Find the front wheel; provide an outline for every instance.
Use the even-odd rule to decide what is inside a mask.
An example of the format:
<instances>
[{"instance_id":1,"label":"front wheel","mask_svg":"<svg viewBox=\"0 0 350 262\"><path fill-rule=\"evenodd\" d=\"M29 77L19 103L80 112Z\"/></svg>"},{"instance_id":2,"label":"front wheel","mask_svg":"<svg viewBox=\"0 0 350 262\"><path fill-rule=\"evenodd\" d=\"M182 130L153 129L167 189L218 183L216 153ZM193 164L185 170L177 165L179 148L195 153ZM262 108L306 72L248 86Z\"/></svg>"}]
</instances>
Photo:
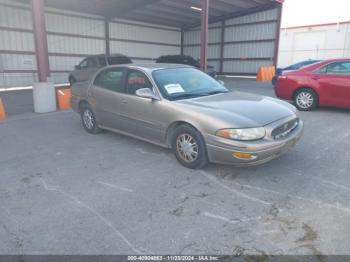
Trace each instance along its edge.
<instances>
[{"instance_id":1,"label":"front wheel","mask_svg":"<svg viewBox=\"0 0 350 262\"><path fill-rule=\"evenodd\" d=\"M294 103L298 110L305 111L310 111L316 108L318 104L318 95L311 89L305 88L301 88L303 89L299 89L294 96Z\"/></svg>"},{"instance_id":2,"label":"front wheel","mask_svg":"<svg viewBox=\"0 0 350 262\"><path fill-rule=\"evenodd\" d=\"M184 166L188 168L195 169L202 168L207 165L208 161L205 142L200 133L192 127L187 125L181 125L174 130L173 135L172 147L175 155L178 161Z\"/></svg>"},{"instance_id":3,"label":"front wheel","mask_svg":"<svg viewBox=\"0 0 350 262\"><path fill-rule=\"evenodd\" d=\"M96 134L102 131L101 130L98 126L96 116L92 109L91 109L89 105L85 104L87 105L83 105L81 109L81 115L82 123L84 128L88 133L95 134Z\"/></svg>"}]
</instances>

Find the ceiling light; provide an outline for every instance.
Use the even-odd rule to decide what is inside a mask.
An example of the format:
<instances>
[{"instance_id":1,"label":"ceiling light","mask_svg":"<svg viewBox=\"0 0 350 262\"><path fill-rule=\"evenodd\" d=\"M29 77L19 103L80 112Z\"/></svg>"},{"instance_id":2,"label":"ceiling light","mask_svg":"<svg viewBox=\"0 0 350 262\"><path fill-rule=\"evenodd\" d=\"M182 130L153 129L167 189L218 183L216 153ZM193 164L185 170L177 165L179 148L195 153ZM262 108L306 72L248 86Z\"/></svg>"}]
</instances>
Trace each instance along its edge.
<instances>
[{"instance_id":1,"label":"ceiling light","mask_svg":"<svg viewBox=\"0 0 350 262\"><path fill-rule=\"evenodd\" d=\"M190 7L190 8L197 11L202 11L202 8L193 6Z\"/></svg>"}]
</instances>

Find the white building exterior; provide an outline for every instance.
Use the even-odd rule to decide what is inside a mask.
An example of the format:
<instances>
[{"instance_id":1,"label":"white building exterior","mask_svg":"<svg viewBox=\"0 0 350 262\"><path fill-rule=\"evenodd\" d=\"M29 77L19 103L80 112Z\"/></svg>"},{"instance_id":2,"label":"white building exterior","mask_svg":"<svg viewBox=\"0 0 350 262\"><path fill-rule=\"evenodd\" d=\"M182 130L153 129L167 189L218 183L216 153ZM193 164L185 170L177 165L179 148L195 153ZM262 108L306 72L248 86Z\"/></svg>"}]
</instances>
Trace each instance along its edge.
<instances>
[{"instance_id":1,"label":"white building exterior","mask_svg":"<svg viewBox=\"0 0 350 262\"><path fill-rule=\"evenodd\" d=\"M281 28L280 39L278 65L280 68L303 60L312 59L350 58L350 20L349 22L345 22L329 24L315 25L295 27L285 28Z\"/></svg>"}]
</instances>

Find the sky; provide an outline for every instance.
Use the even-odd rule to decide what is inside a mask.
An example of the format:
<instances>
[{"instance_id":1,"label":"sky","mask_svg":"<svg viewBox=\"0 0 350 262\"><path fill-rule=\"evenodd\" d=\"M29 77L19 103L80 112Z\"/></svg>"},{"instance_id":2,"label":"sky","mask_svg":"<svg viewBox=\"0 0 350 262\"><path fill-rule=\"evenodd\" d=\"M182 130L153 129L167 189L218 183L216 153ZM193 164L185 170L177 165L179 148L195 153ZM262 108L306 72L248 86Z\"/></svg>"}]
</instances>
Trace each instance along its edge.
<instances>
[{"instance_id":1,"label":"sky","mask_svg":"<svg viewBox=\"0 0 350 262\"><path fill-rule=\"evenodd\" d=\"M341 21L350 21L350 0L285 0L283 7L282 27L287 27L304 25L317 24L329 23Z\"/></svg>"}]
</instances>

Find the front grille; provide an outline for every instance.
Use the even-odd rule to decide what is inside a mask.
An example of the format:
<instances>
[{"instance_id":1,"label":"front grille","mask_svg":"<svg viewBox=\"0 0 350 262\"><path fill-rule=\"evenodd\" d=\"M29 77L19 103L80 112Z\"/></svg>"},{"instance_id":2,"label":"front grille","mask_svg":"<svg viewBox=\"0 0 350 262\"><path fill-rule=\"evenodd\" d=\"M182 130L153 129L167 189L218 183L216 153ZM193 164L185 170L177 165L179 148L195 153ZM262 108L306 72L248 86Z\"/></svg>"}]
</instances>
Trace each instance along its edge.
<instances>
[{"instance_id":1,"label":"front grille","mask_svg":"<svg viewBox=\"0 0 350 262\"><path fill-rule=\"evenodd\" d=\"M282 138L286 136L291 132L297 127L299 123L299 119L297 118L295 118L279 126L273 130L271 134L274 139L278 139Z\"/></svg>"}]
</instances>

